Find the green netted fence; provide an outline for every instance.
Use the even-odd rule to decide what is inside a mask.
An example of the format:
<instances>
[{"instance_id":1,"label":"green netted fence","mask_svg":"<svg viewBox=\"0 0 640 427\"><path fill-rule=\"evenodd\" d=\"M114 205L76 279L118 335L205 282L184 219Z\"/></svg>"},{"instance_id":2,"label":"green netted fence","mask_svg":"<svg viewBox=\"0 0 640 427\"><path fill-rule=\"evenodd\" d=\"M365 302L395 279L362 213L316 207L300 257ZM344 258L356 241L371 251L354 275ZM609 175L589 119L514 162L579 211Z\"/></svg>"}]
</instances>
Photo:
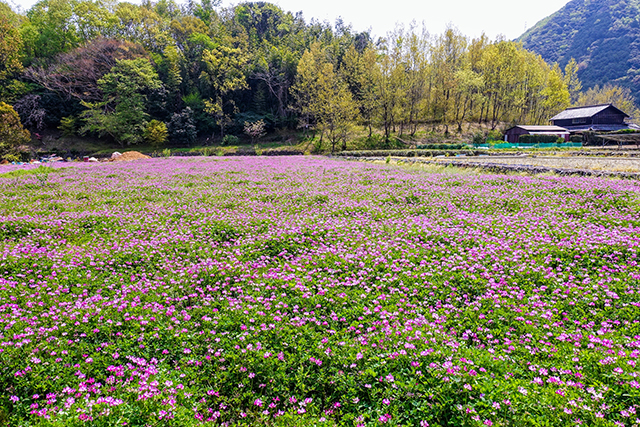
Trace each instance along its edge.
<instances>
[{"instance_id":1,"label":"green netted fence","mask_svg":"<svg viewBox=\"0 0 640 427\"><path fill-rule=\"evenodd\" d=\"M548 143L517 143L499 142L494 143L474 144L474 148L499 149L511 149L534 148L570 148L583 147L581 142Z\"/></svg>"}]
</instances>

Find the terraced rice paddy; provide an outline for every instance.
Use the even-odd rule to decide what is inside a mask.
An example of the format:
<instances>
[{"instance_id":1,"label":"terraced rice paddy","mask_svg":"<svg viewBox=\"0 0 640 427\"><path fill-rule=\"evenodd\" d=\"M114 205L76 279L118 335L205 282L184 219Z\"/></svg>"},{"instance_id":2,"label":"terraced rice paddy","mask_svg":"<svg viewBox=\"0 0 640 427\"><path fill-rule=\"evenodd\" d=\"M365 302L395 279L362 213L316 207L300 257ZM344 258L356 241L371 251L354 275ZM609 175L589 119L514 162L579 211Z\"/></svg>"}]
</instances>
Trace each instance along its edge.
<instances>
[{"instance_id":1,"label":"terraced rice paddy","mask_svg":"<svg viewBox=\"0 0 640 427\"><path fill-rule=\"evenodd\" d=\"M640 158L622 157L569 157L551 156L547 157L541 156L507 156L503 157L491 156L482 156L480 157L466 157L459 159L455 159L468 163L473 163L477 162L491 164L519 165L532 166L540 166L550 168L571 169L601 171L620 172L640 172Z\"/></svg>"},{"instance_id":2,"label":"terraced rice paddy","mask_svg":"<svg viewBox=\"0 0 640 427\"><path fill-rule=\"evenodd\" d=\"M359 426L635 426L640 408L640 329L639 206L640 184L632 181L585 178L430 173L417 169L316 158L253 158L150 159L134 163L82 164L29 174L0 170L0 426L194 426L198 425Z\"/></svg>"}]
</instances>

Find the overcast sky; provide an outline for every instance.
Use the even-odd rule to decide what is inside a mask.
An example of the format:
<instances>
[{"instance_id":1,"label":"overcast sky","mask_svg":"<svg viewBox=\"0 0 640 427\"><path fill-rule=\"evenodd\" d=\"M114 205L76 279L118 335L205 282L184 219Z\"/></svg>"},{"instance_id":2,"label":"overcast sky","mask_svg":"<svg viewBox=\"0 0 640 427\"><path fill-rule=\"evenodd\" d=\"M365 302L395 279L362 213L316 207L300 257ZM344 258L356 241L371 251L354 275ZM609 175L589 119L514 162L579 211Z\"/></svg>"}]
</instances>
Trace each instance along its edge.
<instances>
[{"instance_id":1,"label":"overcast sky","mask_svg":"<svg viewBox=\"0 0 640 427\"><path fill-rule=\"evenodd\" d=\"M375 36L382 36L395 27L396 23L409 24L413 19L419 23L424 22L429 32L433 34L442 33L449 23L458 28L465 36L476 37L484 33L492 39L501 34L508 39L516 38L540 20L563 7L569 0L539 0L535 1L509 0L401 0L379 1L319 0L277 0L273 2L285 10L294 12L301 11L308 20L312 17L334 23L339 16L346 23L351 23L354 30L359 31L370 29ZM233 3L225 1L224 5Z\"/></svg>"},{"instance_id":2,"label":"overcast sky","mask_svg":"<svg viewBox=\"0 0 640 427\"><path fill-rule=\"evenodd\" d=\"M396 23L410 24L413 19L419 23L424 22L429 32L433 34L439 34L450 24L456 27L465 35L472 37L478 37L483 31L493 40L501 33L508 39L516 38L540 20L564 6L569 0L539 0L535 1L493 0L399 0L383 1L317 0L277 0L272 1L286 11L296 12L301 10L307 22L312 18L333 23L340 17L356 31L370 30L375 37L382 36L395 27ZM26 11L36 0L8 0ZM223 7L239 3L239 1L223 0ZM141 0L134 0L135 4Z\"/></svg>"}]
</instances>

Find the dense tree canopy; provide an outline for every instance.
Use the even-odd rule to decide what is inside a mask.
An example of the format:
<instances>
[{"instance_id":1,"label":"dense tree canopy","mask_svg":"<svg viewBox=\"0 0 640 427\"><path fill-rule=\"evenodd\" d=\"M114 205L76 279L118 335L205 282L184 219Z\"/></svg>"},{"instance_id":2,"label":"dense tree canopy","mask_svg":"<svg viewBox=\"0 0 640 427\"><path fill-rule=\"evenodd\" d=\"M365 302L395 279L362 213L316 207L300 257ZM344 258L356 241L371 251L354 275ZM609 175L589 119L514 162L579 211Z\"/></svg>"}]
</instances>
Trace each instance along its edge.
<instances>
[{"instance_id":1,"label":"dense tree canopy","mask_svg":"<svg viewBox=\"0 0 640 427\"><path fill-rule=\"evenodd\" d=\"M575 61L562 70L514 42L504 40L470 39L452 28L437 36L418 26L400 27L375 42L368 33L359 33L339 20L333 25L304 19L267 2L246 2L225 10L214 0L192 1L178 6L173 0L145 1L140 5L102 0L41 0L22 16L0 1L0 100L15 106L24 123L33 130L45 126L75 129L99 136L108 136L126 145L143 141L146 129L164 129L159 123L165 124L170 142L188 144L195 142L197 136L221 138L228 134L241 135L246 125L262 121L265 130L301 127L327 138L334 147L344 146L349 131L358 124L371 134L378 129L387 138L393 133L414 135L420 129L461 133L468 122L486 123L493 128L514 123L547 123L547 119L571 104L587 99L582 94ZM70 128L63 123L76 123Z\"/></svg>"},{"instance_id":2,"label":"dense tree canopy","mask_svg":"<svg viewBox=\"0 0 640 427\"><path fill-rule=\"evenodd\" d=\"M519 38L526 48L541 55L546 61L557 62L563 67L574 61L576 73L580 78L586 88L614 84L630 89L636 102L640 102L640 74L638 70L640 66L640 3L636 1L620 0L600 0L596 1L572 0L554 14L539 22Z\"/></svg>"}]
</instances>

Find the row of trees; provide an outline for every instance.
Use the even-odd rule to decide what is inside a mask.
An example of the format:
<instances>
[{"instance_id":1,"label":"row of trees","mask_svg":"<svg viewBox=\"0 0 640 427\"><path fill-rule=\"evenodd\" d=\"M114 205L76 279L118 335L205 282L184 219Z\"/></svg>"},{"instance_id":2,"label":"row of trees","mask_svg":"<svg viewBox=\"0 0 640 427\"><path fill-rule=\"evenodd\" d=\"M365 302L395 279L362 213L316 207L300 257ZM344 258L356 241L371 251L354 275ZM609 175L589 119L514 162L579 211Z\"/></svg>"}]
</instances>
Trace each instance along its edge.
<instances>
[{"instance_id":1,"label":"row of trees","mask_svg":"<svg viewBox=\"0 0 640 427\"><path fill-rule=\"evenodd\" d=\"M41 0L23 15L0 1L0 100L13 105L26 127L35 130L56 126L68 134L78 132L110 137L123 144L134 144L146 137L160 142L166 134L175 143L193 144L198 136L222 139L229 133L238 133L256 123L264 123L267 129L300 127L319 131L331 141L333 147L345 142L350 128L359 123L371 134L380 129L387 138L394 132L413 135L422 128L462 132L464 124L475 121L495 128L501 123L547 123L548 118L580 99L581 92L575 61L562 70L508 40L469 39L453 28L435 36L416 26L398 29L375 42L367 32L357 33L340 21L333 26L315 21L305 22L301 14L287 13L269 2L243 3L228 9L221 8L215 0L190 1L180 6L170 0L146 1L141 5L103 0Z\"/></svg>"},{"instance_id":2,"label":"row of trees","mask_svg":"<svg viewBox=\"0 0 640 427\"><path fill-rule=\"evenodd\" d=\"M562 71L557 66L549 66L537 55L523 49L519 44L504 40L490 41L485 37L471 40L451 28L441 35L434 37L423 31L399 27L384 39L359 51L351 45L340 60L335 60L328 48L316 42L304 53L298 66L298 75L293 91L306 124L319 123L333 144L337 139L344 142L349 123L356 121L367 126L371 135L373 127L380 127L387 138L392 132L415 134L421 126L442 127L447 134L453 126L457 132L463 132L463 124L473 121L490 124L492 130L501 123L546 123L549 117L570 106L572 96L577 99L581 88L576 76L577 64L573 61Z\"/></svg>"}]
</instances>

